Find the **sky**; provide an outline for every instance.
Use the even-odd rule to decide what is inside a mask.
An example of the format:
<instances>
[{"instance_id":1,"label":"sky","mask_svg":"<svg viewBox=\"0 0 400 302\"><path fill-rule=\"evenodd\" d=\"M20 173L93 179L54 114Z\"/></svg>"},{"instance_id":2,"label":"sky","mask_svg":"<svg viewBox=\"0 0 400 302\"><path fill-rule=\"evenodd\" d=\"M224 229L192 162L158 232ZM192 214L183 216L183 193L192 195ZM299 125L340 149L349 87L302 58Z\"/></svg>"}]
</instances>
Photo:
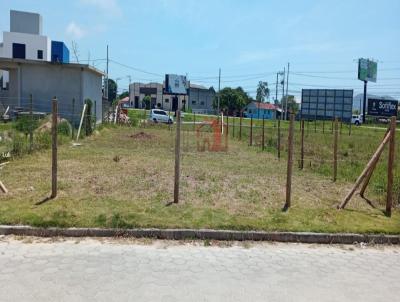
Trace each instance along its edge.
<instances>
[{"instance_id":1,"label":"sky","mask_svg":"<svg viewBox=\"0 0 400 302\"><path fill-rule=\"evenodd\" d=\"M97 69L106 70L106 48L109 44L109 78L118 79L119 93L128 88L129 78L134 82L162 81L166 73L186 74L191 82L218 89L218 71L221 67L221 87L242 87L254 97L258 81L267 81L271 91L271 100L276 95L276 74L289 64L289 92L299 100L302 88L338 88L355 89L355 94L363 92L363 83L357 79L357 59L363 57L378 60L378 83L368 83L369 94L390 95L400 100L400 1L380 0L297 1L239 0L130 0L72 0L68 1L32 0L0 0L0 31L9 31L9 10L13 9L40 13L43 18L43 34L54 40L63 40L70 49L72 62L77 60L71 49L72 41L77 45L79 62L94 65Z\"/></svg>"}]
</instances>

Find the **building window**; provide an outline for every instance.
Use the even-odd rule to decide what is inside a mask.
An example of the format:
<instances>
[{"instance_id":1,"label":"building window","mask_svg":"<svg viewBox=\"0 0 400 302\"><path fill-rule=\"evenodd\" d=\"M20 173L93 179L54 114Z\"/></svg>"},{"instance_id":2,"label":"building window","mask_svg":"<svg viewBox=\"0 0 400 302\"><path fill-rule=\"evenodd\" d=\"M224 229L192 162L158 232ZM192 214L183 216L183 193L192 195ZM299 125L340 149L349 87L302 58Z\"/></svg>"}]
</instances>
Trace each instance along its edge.
<instances>
[{"instance_id":1,"label":"building window","mask_svg":"<svg viewBox=\"0 0 400 302\"><path fill-rule=\"evenodd\" d=\"M38 50L37 53L37 59L43 59L43 50Z\"/></svg>"},{"instance_id":2,"label":"building window","mask_svg":"<svg viewBox=\"0 0 400 302\"><path fill-rule=\"evenodd\" d=\"M196 100L195 102L193 99L192 104L196 104Z\"/></svg>"},{"instance_id":3,"label":"building window","mask_svg":"<svg viewBox=\"0 0 400 302\"><path fill-rule=\"evenodd\" d=\"M20 59L25 59L26 57L26 45L24 44L14 43L12 44L13 50L12 48L13 58Z\"/></svg>"},{"instance_id":4,"label":"building window","mask_svg":"<svg viewBox=\"0 0 400 302\"><path fill-rule=\"evenodd\" d=\"M165 103L169 103L169 99L165 99Z\"/></svg>"},{"instance_id":5,"label":"building window","mask_svg":"<svg viewBox=\"0 0 400 302\"><path fill-rule=\"evenodd\" d=\"M203 107L204 105L204 101L201 101L200 103Z\"/></svg>"}]
</instances>

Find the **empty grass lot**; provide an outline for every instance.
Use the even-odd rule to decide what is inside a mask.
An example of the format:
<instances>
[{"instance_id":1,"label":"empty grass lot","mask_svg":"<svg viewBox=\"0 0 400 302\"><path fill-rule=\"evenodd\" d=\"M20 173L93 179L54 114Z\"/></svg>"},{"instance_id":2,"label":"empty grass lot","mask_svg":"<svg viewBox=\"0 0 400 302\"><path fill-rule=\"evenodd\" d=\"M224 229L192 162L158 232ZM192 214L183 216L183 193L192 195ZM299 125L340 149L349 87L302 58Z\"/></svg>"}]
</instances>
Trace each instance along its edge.
<instances>
[{"instance_id":1,"label":"empty grass lot","mask_svg":"<svg viewBox=\"0 0 400 302\"><path fill-rule=\"evenodd\" d=\"M182 135L182 167L180 204L165 206L172 200L174 163L174 129L162 126L151 126L143 129L130 127L106 127L92 136L82 141L82 146L76 147L66 144L59 147L59 193L57 198L38 205L50 192L51 151L47 150L14 160L0 170L0 178L10 191L7 195L0 194L0 224L27 224L35 226L86 227L108 227L121 228L144 227L179 228L199 228L290 231L383 233L400 234L400 214L397 208L390 219L382 213L384 197L381 188L368 190L368 195L376 204L379 209L373 209L356 195L345 210L339 211L334 208L345 196L357 176L357 171L350 173L339 172L339 180L332 184L329 169L316 164L301 171L297 167L297 161L294 167L292 199L292 207L286 214L281 211L285 199L286 163L285 145L282 146L282 159L278 160L272 145L263 153L257 145L250 147L244 137L242 141L230 137L228 153L197 152L194 132L184 131ZM372 145L360 160L365 162ZM283 131L281 140L286 141L287 132ZM309 135L307 146L314 146ZM384 133L380 132L375 136L380 139ZM379 145L379 141L374 139L371 144ZM361 165L350 170L363 169ZM183 127L189 130L192 125L187 125ZM272 129L268 136L273 139ZM322 145L330 143L321 141Z\"/></svg>"}]
</instances>

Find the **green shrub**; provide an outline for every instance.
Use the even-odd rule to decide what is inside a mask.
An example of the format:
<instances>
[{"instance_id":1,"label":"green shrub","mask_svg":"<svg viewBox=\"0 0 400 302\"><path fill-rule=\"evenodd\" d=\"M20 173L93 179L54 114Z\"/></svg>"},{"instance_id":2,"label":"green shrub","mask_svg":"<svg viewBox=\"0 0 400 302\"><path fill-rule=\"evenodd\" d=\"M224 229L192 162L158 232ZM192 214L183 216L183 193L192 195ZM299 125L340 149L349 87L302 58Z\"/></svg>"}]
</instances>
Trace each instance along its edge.
<instances>
[{"instance_id":1,"label":"green shrub","mask_svg":"<svg viewBox=\"0 0 400 302\"><path fill-rule=\"evenodd\" d=\"M57 127L57 130L58 134L67 136L71 136L72 130L72 128L69 122L65 120L65 121L60 122Z\"/></svg>"},{"instance_id":2,"label":"green shrub","mask_svg":"<svg viewBox=\"0 0 400 302\"><path fill-rule=\"evenodd\" d=\"M18 118L15 124L15 129L27 135L29 134L30 130L34 131L37 127L38 129L39 124L38 120L35 118L31 119L31 117L29 116L22 116Z\"/></svg>"},{"instance_id":3,"label":"green shrub","mask_svg":"<svg viewBox=\"0 0 400 302\"><path fill-rule=\"evenodd\" d=\"M19 135L19 133L15 133L13 134L12 143L12 150L11 152L12 156L16 156L17 157L21 156L28 151L27 141L26 137Z\"/></svg>"},{"instance_id":4,"label":"green shrub","mask_svg":"<svg viewBox=\"0 0 400 302\"><path fill-rule=\"evenodd\" d=\"M45 132L41 132L35 133L34 138L34 149L40 150L43 149L49 149L51 146L52 141L51 134L50 132L46 131Z\"/></svg>"}]
</instances>

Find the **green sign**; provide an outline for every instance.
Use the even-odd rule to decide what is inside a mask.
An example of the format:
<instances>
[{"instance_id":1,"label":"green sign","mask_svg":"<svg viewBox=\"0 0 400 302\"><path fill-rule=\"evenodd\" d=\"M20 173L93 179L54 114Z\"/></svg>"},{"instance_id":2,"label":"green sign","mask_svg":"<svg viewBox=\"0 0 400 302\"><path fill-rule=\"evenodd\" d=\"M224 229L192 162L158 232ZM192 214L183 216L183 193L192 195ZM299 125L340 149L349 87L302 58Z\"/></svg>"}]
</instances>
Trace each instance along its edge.
<instances>
[{"instance_id":1,"label":"green sign","mask_svg":"<svg viewBox=\"0 0 400 302\"><path fill-rule=\"evenodd\" d=\"M376 82L377 78L377 62L372 61L368 59L361 58L359 59L358 70L358 79L362 81L367 81Z\"/></svg>"}]
</instances>

